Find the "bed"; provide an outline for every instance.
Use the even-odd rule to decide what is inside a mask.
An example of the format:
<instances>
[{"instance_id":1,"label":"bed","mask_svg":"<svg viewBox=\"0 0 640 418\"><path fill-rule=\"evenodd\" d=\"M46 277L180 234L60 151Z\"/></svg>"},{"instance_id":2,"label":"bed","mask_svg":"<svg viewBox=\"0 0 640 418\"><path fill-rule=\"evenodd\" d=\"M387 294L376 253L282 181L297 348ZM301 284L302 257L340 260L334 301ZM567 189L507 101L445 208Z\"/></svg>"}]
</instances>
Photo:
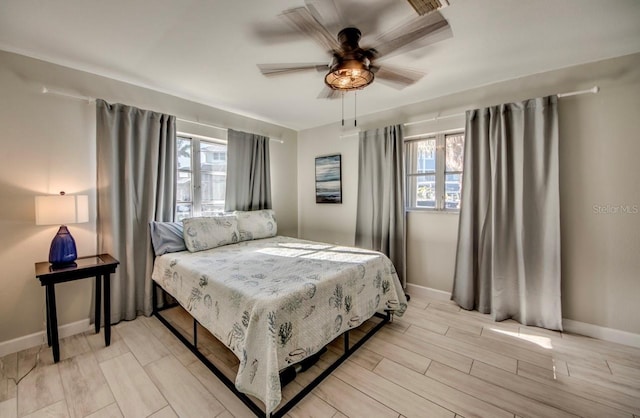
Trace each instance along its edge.
<instances>
[{"instance_id":1,"label":"bed","mask_svg":"<svg viewBox=\"0 0 640 418\"><path fill-rule=\"evenodd\" d=\"M175 298L192 317L232 351L240 362L234 386L241 393L252 395L264 402L268 415L281 403L280 371L319 352L332 340L349 330L357 327L377 313L386 311L402 315L406 307L406 298L392 263L381 253L354 248L337 246L280 236L261 238L260 234L244 234L244 241L239 241L242 235L240 227L236 242L226 243L211 249L199 236L194 248L206 248L193 251L170 252L156 257L152 278L163 290ZM188 243L190 228L185 224L184 236Z\"/></svg>"}]
</instances>

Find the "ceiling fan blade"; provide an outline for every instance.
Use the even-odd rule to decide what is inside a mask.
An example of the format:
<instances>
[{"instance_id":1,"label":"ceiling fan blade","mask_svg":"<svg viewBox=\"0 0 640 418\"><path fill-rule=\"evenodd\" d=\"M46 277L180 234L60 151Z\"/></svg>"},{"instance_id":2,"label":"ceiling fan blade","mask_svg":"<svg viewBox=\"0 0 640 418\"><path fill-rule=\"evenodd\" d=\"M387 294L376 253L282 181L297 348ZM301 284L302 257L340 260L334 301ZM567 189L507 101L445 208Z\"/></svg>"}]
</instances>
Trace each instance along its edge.
<instances>
[{"instance_id":1,"label":"ceiling fan blade","mask_svg":"<svg viewBox=\"0 0 640 418\"><path fill-rule=\"evenodd\" d=\"M341 29L347 26L347 25L342 14L337 7L334 0L305 0L305 5L313 17L326 28L331 33L336 33Z\"/></svg>"},{"instance_id":2,"label":"ceiling fan blade","mask_svg":"<svg viewBox=\"0 0 640 418\"><path fill-rule=\"evenodd\" d=\"M448 6L449 4L448 0L408 0L409 3L420 16L424 15L438 9Z\"/></svg>"},{"instance_id":3,"label":"ceiling fan blade","mask_svg":"<svg viewBox=\"0 0 640 418\"><path fill-rule=\"evenodd\" d=\"M300 31L311 37L328 51L340 50L340 45L335 37L331 35L327 28L315 18L311 12L305 7L299 7L283 11L282 17L284 17Z\"/></svg>"},{"instance_id":4,"label":"ceiling fan blade","mask_svg":"<svg viewBox=\"0 0 640 418\"><path fill-rule=\"evenodd\" d=\"M425 75L425 73L411 69L386 66L372 66L372 71L374 72L376 80L388 85L399 90L417 82Z\"/></svg>"},{"instance_id":5,"label":"ceiling fan blade","mask_svg":"<svg viewBox=\"0 0 640 418\"><path fill-rule=\"evenodd\" d=\"M337 99L341 97L342 93L341 91L336 90L332 89L327 86L325 86L322 91L321 91L317 97L317 98L322 99Z\"/></svg>"},{"instance_id":6,"label":"ceiling fan blade","mask_svg":"<svg viewBox=\"0 0 640 418\"><path fill-rule=\"evenodd\" d=\"M271 76L290 73L295 72L311 70L315 70L319 72L325 72L329 70L329 66L327 64L317 63L276 63L272 64L256 64L262 74L266 76Z\"/></svg>"},{"instance_id":7,"label":"ceiling fan blade","mask_svg":"<svg viewBox=\"0 0 640 418\"><path fill-rule=\"evenodd\" d=\"M440 12L436 11L414 19L398 28L380 36L378 39L378 46L373 47L378 52L376 57L381 58L401 49L405 52L413 48L410 47L421 47L451 37L452 35L451 29L447 21ZM424 40L418 45L410 45L416 43L420 39Z\"/></svg>"}]
</instances>

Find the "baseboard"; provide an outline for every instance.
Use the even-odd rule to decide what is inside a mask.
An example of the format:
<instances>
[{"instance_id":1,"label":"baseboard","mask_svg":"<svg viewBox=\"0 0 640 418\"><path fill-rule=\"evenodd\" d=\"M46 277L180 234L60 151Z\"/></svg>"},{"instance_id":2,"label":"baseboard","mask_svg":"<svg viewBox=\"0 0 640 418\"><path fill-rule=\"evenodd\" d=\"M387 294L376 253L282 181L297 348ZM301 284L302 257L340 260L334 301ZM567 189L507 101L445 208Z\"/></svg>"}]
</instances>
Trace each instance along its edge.
<instances>
[{"instance_id":1,"label":"baseboard","mask_svg":"<svg viewBox=\"0 0 640 418\"><path fill-rule=\"evenodd\" d=\"M0 342L0 357L34 347L47 342L46 331L41 331L35 333L4 342ZM59 339L85 332L91 329L89 318L64 325L58 327Z\"/></svg>"},{"instance_id":2,"label":"baseboard","mask_svg":"<svg viewBox=\"0 0 640 418\"><path fill-rule=\"evenodd\" d=\"M563 328L565 332L569 332L603 340L640 348L640 334L633 333L616 329L604 327L596 325L563 318Z\"/></svg>"},{"instance_id":3,"label":"baseboard","mask_svg":"<svg viewBox=\"0 0 640 418\"><path fill-rule=\"evenodd\" d=\"M633 333L616 329L604 327L596 325L563 318L563 327L564 331L585 336L622 344L640 348L640 334ZM407 293L418 295L438 300L451 300L451 293L415 284L407 283Z\"/></svg>"},{"instance_id":4,"label":"baseboard","mask_svg":"<svg viewBox=\"0 0 640 418\"><path fill-rule=\"evenodd\" d=\"M451 293L444 291L423 286L409 283L407 283L406 290L410 295L417 295L437 300L451 300Z\"/></svg>"}]
</instances>

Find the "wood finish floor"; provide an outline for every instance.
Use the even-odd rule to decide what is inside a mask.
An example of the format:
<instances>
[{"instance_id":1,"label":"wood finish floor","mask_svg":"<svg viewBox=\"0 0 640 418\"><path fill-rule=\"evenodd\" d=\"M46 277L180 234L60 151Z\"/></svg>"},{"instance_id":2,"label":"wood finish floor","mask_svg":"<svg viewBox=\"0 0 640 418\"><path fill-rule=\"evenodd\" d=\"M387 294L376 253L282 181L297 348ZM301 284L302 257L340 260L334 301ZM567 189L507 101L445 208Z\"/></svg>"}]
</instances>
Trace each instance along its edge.
<instances>
[{"instance_id":1,"label":"wood finish floor","mask_svg":"<svg viewBox=\"0 0 640 418\"><path fill-rule=\"evenodd\" d=\"M387 325L288 414L289 418L308 417L513 417L640 417L640 349L569 334L522 326L512 321L493 323L487 315L460 310L454 303L413 297L406 315ZM112 328L112 344L105 348L103 334L86 333L61 340L61 361L54 365L50 349L44 346L5 356L0 361L0 417L251 417L249 411L218 379L155 318L140 317L134 321L120 323ZM227 374L233 376L238 360L213 338L198 332L200 349ZM335 356L342 343L336 340L320 362L285 388L283 395L288 398ZM174 322L188 330L192 327L191 318L174 312ZM26 374L17 387L13 382ZM37 361L37 367L27 374Z\"/></svg>"}]
</instances>

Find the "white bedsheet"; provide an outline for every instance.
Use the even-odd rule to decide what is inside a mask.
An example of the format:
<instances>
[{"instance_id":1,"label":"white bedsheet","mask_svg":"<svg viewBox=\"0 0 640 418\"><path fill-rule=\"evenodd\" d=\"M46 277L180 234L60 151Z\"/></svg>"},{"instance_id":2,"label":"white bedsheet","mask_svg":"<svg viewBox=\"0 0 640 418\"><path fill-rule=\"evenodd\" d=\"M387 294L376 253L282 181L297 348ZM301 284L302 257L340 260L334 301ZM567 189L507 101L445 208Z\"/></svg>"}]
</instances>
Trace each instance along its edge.
<instances>
[{"instance_id":1,"label":"white bedsheet","mask_svg":"<svg viewBox=\"0 0 640 418\"><path fill-rule=\"evenodd\" d=\"M271 238L249 241L194 253L187 252L169 253L156 258L152 278L179 301L184 308L216 337L234 352L241 362L235 383L238 390L256 397L264 402L268 413L272 412L281 401L279 370L316 352L343 332L356 327L379 311L390 308L400 315L406 310L406 299L394 267L388 258L380 253L348 247L342 247L278 236Z\"/></svg>"}]
</instances>

